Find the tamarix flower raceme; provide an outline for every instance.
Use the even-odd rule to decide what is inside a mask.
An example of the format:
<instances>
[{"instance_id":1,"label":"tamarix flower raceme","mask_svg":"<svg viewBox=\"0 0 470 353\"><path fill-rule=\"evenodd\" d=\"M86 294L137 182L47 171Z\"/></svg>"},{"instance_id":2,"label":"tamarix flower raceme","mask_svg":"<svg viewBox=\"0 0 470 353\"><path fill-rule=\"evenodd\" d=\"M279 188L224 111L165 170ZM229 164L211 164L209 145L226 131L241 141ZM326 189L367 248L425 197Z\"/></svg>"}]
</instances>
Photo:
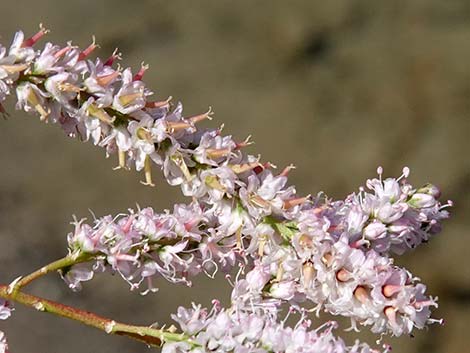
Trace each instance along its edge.
<instances>
[{"instance_id":1,"label":"tamarix flower raceme","mask_svg":"<svg viewBox=\"0 0 470 353\"><path fill-rule=\"evenodd\" d=\"M149 207L94 219L91 223L75 219L73 231L67 236L69 248L66 256L24 277L20 277L7 286L0 286L0 319L9 318L14 300L44 311L68 317L111 333L123 334L151 345L162 345L165 352L377 352L362 342L349 346L332 334L337 323L329 322L313 327L309 313L325 312L350 318L353 329L365 326L375 333L399 336L441 320L431 318L431 308L438 306L435 298L426 293L426 287L407 270L395 265L392 256L401 254L427 241L441 230L441 221L449 217L448 209L452 202L440 203L440 190L430 183L417 188L408 183L409 169L404 167L401 177L384 179L382 167L378 167L378 176L341 201L331 200L322 193L306 196L298 195L294 186L288 184L289 165L278 173L272 164L244 152L251 140L237 141L222 132L222 128L200 130L197 123L212 118L212 111L186 117L181 103L173 105L170 99L152 99L153 92L142 81L148 66L143 65L136 73L115 63L122 58L116 51L106 60L90 58L97 46L94 41L85 51L69 43L63 47L47 42L41 51L33 47L47 32L43 27L28 40L18 31L9 49L0 45L0 113L7 114L1 103L16 91L17 108L38 115L43 122L59 124L67 135L103 147L107 156L117 155L117 169L135 169L144 173L142 184L154 186L153 173L160 169L169 185L179 186L185 196L191 197L191 203L174 205L173 209L159 212ZM232 284L231 305L222 309L217 299L210 310L195 304L191 309L180 308L173 317L180 327L167 330L123 324L24 293L21 288L47 273L58 270L70 289L79 290L82 282L91 280L96 272L117 272L133 289L145 294L156 291L159 278L190 286L201 272L212 278L221 270ZM289 327L281 316L287 305L287 316L295 314L300 316L295 327ZM0 332L0 353L9 351L4 335Z\"/></svg>"}]
</instances>

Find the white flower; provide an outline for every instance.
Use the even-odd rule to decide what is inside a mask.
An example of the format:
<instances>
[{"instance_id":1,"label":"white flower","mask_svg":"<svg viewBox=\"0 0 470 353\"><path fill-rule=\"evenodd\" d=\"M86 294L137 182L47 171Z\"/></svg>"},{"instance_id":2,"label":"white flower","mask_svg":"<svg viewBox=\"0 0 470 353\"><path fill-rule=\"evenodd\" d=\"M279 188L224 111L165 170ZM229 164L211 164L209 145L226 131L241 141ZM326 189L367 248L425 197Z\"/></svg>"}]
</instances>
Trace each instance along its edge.
<instances>
[{"instance_id":1,"label":"white flower","mask_svg":"<svg viewBox=\"0 0 470 353\"><path fill-rule=\"evenodd\" d=\"M125 114L129 114L137 111L143 108L145 105L146 100L145 97L148 93L145 91L145 87L142 81L133 81L133 77L130 68L123 70L122 77L122 85L114 97L112 107L121 113Z\"/></svg>"}]
</instances>

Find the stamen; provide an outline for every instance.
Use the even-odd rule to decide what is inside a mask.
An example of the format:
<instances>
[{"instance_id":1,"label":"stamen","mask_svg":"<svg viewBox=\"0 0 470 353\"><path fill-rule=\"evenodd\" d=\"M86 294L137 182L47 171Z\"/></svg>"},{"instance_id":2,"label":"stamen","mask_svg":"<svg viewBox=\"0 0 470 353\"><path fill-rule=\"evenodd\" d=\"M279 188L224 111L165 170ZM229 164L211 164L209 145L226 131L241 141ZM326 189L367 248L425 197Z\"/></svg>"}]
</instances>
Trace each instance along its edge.
<instances>
[{"instance_id":1,"label":"stamen","mask_svg":"<svg viewBox=\"0 0 470 353\"><path fill-rule=\"evenodd\" d=\"M182 155L180 154L175 154L175 155L170 158L175 162L175 163L181 170L187 181L191 181L193 178L193 174L192 176L186 164Z\"/></svg>"},{"instance_id":2,"label":"stamen","mask_svg":"<svg viewBox=\"0 0 470 353\"><path fill-rule=\"evenodd\" d=\"M145 157L144 168L145 178L145 182L143 181L140 182L144 185L154 187L155 185L152 180L151 167L151 161L149 156L148 155Z\"/></svg>"},{"instance_id":3,"label":"stamen","mask_svg":"<svg viewBox=\"0 0 470 353\"><path fill-rule=\"evenodd\" d=\"M284 319L281 321L282 325L285 325L288 319L292 313L295 313L295 309L291 307L289 307L288 311Z\"/></svg>"},{"instance_id":4,"label":"stamen","mask_svg":"<svg viewBox=\"0 0 470 353\"><path fill-rule=\"evenodd\" d=\"M410 173L410 169L408 167L404 167L402 171L402 175L398 178L397 177L397 181L401 181L400 180L408 178Z\"/></svg>"},{"instance_id":5,"label":"stamen","mask_svg":"<svg viewBox=\"0 0 470 353\"><path fill-rule=\"evenodd\" d=\"M443 319L438 319L430 318L426 321L431 324L436 323L440 324L441 325L445 325L446 323L447 322Z\"/></svg>"},{"instance_id":6,"label":"stamen","mask_svg":"<svg viewBox=\"0 0 470 353\"><path fill-rule=\"evenodd\" d=\"M231 277L231 275L229 274L227 274L226 273L225 278L232 287L235 287L235 285L232 280Z\"/></svg>"},{"instance_id":7,"label":"stamen","mask_svg":"<svg viewBox=\"0 0 470 353\"><path fill-rule=\"evenodd\" d=\"M281 262L280 264L279 262L277 271L276 276L276 281L279 282L281 281L284 273L284 269Z\"/></svg>"},{"instance_id":8,"label":"stamen","mask_svg":"<svg viewBox=\"0 0 470 353\"><path fill-rule=\"evenodd\" d=\"M454 204L452 200L447 200L447 203L441 206L439 209L440 210L447 208L455 206L454 205Z\"/></svg>"},{"instance_id":9,"label":"stamen","mask_svg":"<svg viewBox=\"0 0 470 353\"><path fill-rule=\"evenodd\" d=\"M118 159L119 165L116 167L112 169L114 170L123 169L127 169L126 166L126 152L119 149L118 154Z\"/></svg>"},{"instance_id":10,"label":"stamen","mask_svg":"<svg viewBox=\"0 0 470 353\"><path fill-rule=\"evenodd\" d=\"M263 257L264 253L264 249L266 244L267 238L266 240L266 235L261 235L259 241L258 251L258 255L259 257Z\"/></svg>"},{"instance_id":11,"label":"stamen","mask_svg":"<svg viewBox=\"0 0 470 353\"><path fill-rule=\"evenodd\" d=\"M242 227L239 227L236 232L236 245L238 249L242 249L242 239L241 237Z\"/></svg>"},{"instance_id":12,"label":"stamen","mask_svg":"<svg viewBox=\"0 0 470 353\"><path fill-rule=\"evenodd\" d=\"M384 167L380 166L377 169L377 174L379 175L379 179L381 183L382 182L383 168Z\"/></svg>"},{"instance_id":13,"label":"stamen","mask_svg":"<svg viewBox=\"0 0 470 353\"><path fill-rule=\"evenodd\" d=\"M362 187L359 187L359 193L358 195L360 204L363 205L363 199L365 190L364 187L360 186Z\"/></svg>"}]
</instances>

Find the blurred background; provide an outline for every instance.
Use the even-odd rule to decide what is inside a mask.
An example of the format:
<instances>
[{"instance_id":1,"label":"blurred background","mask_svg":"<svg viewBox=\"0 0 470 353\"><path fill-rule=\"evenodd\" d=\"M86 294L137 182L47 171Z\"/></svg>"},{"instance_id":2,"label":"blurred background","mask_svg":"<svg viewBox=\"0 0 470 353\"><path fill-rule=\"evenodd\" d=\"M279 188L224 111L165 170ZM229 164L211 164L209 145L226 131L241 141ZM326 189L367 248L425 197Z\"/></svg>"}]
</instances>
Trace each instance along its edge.
<instances>
[{"instance_id":1,"label":"blurred background","mask_svg":"<svg viewBox=\"0 0 470 353\"><path fill-rule=\"evenodd\" d=\"M242 139L251 134L256 143L250 150L281 167L293 163L299 167L290 176L301 195L321 191L340 199L375 175L378 164L384 167L386 176L399 176L404 165L412 168L411 182L418 185L431 181L443 189L443 198L455 201L452 219L446 222L443 233L418 250L396 259L429 285L429 293L440 296L440 307L434 316L446 318L446 325L398 339L384 338L400 353L429 352L449 353L466 351L470 344L470 267L467 263L470 238L470 161L468 144L470 129L470 2L466 0L324 1L161 1L87 0L73 1L0 1L0 42L7 46L18 28L31 35L42 21L52 31L47 40L62 44L70 40L82 47L88 45L94 33L101 48L97 54L107 58L117 46L124 55L123 65L138 69L143 60L151 66L144 79L162 100L170 95L184 103L187 115L205 112L210 105L215 112L214 125L225 124L225 132ZM184 200L177 189L160 182L155 189L141 186L136 172L112 172L115 160L106 160L101 149L66 138L57 126L44 126L37 118L15 111L11 100L6 106L12 117L0 121L0 283L6 283L64 255L72 215L91 218L89 208L99 216L125 211L129 207L149 205L161 210ZM107 275L86 284L82 293L71 293L57 276L51 275L31 286L28 291L124 321L142 324L171 322L170 315L180 305L189 306L192 301L208 304L213 297L229 300L229 286L223 278L213 281L200 277L192 289L161 283L161 292L145 297L130 292L127 285L118 278ZM17 304L15 315L7 322L0 322L0 329L7 332L12 353L148 352L145 346L121 337L112 337L70 321L38 313ZM377 337L363 333L359 336L373 344Z\"/></svg>"}]
</instances>

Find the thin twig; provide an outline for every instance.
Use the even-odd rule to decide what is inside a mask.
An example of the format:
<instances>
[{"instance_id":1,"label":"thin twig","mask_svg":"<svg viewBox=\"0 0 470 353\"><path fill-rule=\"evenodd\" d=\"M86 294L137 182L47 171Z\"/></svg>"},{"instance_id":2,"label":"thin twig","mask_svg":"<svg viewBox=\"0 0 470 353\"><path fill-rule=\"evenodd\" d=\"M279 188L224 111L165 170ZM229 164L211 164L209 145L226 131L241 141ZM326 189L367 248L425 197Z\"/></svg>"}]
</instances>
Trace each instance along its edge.
<instances>
[{"instance_id":1,"label":"thin twig","mask_svg":"<svg viewBox=\"0 0 470 353\"><path fill-rule=\"evenodd\" d=\"M110 334L122 335L145 343L151 346L160 346L163 342L176 341L186 341L191 344L194 344L188 337L183 334L174 333L150 327L126 324L117 322L111 319L100 316L94 313L83 310L22 292L18 291L13 295L8 285L0 285L0 297L9 300L17 302L40 311L49 313L70 319L98 329Z\"/></svg>"}]
</instances>

